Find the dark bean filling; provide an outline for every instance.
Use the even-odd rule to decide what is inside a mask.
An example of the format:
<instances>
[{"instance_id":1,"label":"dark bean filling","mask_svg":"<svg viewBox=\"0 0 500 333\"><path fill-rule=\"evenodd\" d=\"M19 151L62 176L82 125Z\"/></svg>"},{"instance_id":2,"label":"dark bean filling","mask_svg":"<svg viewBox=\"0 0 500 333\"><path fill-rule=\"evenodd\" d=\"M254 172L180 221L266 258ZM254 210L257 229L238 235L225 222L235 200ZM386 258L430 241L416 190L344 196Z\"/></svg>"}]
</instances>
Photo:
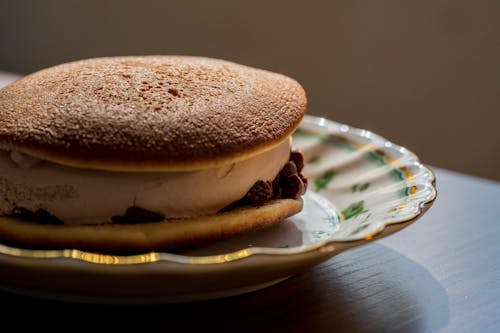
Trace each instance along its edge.
<instances>
[{"instance_id":1,"label":"dark bean filling","mask_svg":"<svg viewBox=\"0 0 500 333\"><path fill-rule=\"evenodd\" d=\"M124 216L113 216L112 219L113 223L124 224L144 223L149 222L158 222L164 220L164 217L161 215L142 208L137 206L132 206L127 209Z\"/></svg>"},{"instance_id":2,"label":"dark bean filling","mask_svg":"<svg viewBox=\"0 0 500 333\"><path fill-rule=\"evenodd\" d=\"M298 199L307 190L307 179L301 172L304 166L304 159L302 153L297 150L291 151L289 160L282 169L276 178L272 181L265 181L259 180L254 184L243 198L223 208L220 212L224 212L245 205L260 206L273 199L286 199L284 198ZM112 216L113 223L122 224L131 224L151 222L158 222L164 220L163 216L137 206L133 206L128 208L123 216ZM32 221L45 224L63 224L63 222L42 208L34 212L22 207L15 207L10 215L27 221Z\"/></svg>"},{"instance_id":3,"label":"dark bean filling","mask_svg":"<svg viewBox=\"0 0 500 333\"><path fill-rule=\"evenodd\" d=\"M296 150L291 152L289 161L287 162L278 175L272 182L257 181L247 194L244 199L253 205L261 205L272 199L287 198L298 199L301 195L305 193L307 186L307 178L301 174L304 165L302 152Z\"/></svg>"},{"instance_id":4,"label":"dark bean filling","mask_svg":"<svg viewBox=\"0 0 500 333\"><path fill-rule=\"evenodd\" d=\"M287 199L285 198L297 199L306 191L308 182L306 177L301 173L304 166L304 161L303 154L297 150L291 152L289 160L282 169L276 178L272 181L264 181L260 180L256 182L248 192L245 197L222 209L221 212L230 210L240 206L247 205L260 206L273 199Z\"/></svg>"},{"instance_id":5,"label":"dark bean filling","mask_svg":"<svg viewBox=\"0 0 500 333\"><path fill-rule=\"evenodd\" d=\"M43 209L39 209L34 212L23 207L16 207L11 211L11 216L28 221L36 222L42 224L51 224L62 225L63 222L53 215Z\"/></svg>"}]
</instances>

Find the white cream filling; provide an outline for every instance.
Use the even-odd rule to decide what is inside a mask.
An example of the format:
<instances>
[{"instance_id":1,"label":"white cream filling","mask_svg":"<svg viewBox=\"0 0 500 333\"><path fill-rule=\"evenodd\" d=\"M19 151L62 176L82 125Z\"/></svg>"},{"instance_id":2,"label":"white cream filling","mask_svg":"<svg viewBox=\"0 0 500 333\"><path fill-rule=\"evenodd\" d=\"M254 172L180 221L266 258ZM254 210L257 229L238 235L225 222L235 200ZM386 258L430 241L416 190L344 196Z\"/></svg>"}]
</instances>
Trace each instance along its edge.
<instances>
[{"instance_id":1,"label":"white cream filling","mask_svg":"<svg viewBox=\"0 0 500 333\"><path fill-rule=\"evenodd\" d=\"M242 198L257 180L273 180L289 159L291 144L288 138L275 148L246 160L222 167L190 172L142 172L116 172L74 168L36 159L16 152L0 151L0 215L10 214L14 207L21 207L34 211L42 208L54 215L66 224L86 224L109 223L112 216L123 216L128 207L137 206L162 215L168 218L182 218L213 214L228 205Z\"/></svg>"}]
</instances>

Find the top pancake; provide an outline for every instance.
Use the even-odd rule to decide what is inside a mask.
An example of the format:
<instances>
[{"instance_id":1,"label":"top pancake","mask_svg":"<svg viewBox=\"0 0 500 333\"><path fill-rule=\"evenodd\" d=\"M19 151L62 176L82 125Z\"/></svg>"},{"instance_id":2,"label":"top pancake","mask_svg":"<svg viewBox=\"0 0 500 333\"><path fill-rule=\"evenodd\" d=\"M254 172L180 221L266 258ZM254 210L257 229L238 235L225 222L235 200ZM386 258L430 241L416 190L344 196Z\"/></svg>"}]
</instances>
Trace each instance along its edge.
<instances>
[{"instance_id":1,"label":"top pancake","mask_svg":"<svg viewBox=\"0 0 500 333\"><path fill-rule=\"evenodd\" d=\"M306 111L306 95L300 84L287 76L222 60L198 57L176 56L130 56L89 59L63 64L36 72L19 80L0 90L0 148L9 150L14 149L32 156L75 167L122 171L181 171L214 167L248 158L276 146L297 128Z\"/></svg>"}]
</instances>

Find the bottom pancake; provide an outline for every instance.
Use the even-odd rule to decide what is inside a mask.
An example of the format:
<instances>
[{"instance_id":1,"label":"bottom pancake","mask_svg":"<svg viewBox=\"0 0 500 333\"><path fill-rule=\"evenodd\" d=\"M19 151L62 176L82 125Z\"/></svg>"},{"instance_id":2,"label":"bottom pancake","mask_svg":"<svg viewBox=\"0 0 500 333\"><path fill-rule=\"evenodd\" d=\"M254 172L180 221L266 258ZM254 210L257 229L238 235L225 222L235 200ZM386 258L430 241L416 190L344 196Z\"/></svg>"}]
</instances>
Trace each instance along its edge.
<instances>
[{"instance_id":1,"label":"bottom pancake","mask_svg":"<svg viewBox=\"0 0 500 333\"><path fill-rule=\"evenodd\" d=\"M149 251L193 246L200 245L269 227L301 211L304 202L300 199L277 199L260 206L244 206L214 215L178 220L166 220L159 222L128 224L76 225L61 225L43 224L10 217L0 217L0 240L21 244L28 247L61 248L101 251Z\"/></svg>"}]
</instances>

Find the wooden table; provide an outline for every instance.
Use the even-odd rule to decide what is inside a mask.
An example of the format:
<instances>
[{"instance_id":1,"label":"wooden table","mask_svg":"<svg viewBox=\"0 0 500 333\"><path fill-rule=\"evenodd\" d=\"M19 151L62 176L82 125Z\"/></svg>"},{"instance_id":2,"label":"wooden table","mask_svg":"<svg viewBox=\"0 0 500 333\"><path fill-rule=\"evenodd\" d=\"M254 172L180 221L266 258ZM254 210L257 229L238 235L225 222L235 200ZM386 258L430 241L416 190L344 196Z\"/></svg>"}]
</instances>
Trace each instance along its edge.
<instances>
[{"instance_id":1,"label":"wooden table","mask_svg":"<svg viewBox=\"0 0 500 333\"><path fill-rule=\"evenodd\" d=\"M102 323L121 329L125 328L143 331L158 330L169 331L176 327L188 332L197 330L224 332L252 331L295 332L385 332L389 331L414 332L500 332L500 183L477 178L433 167L436 174L438 195L434 204L419 220L397 233L342 253L317 266L296 275L274 286L251 293L224 299L191 303L148 305L112 305L72 303L33 298L4 292L0 294L0 303L6 306L2 311L2 326L12 321L16 330L36 324L37 329L62 327L99 329ZM71 325L62 324L61 318L68 318ZM13 318L18 314L25 314L25 320Z\"/></svg>"}]
</instances>

